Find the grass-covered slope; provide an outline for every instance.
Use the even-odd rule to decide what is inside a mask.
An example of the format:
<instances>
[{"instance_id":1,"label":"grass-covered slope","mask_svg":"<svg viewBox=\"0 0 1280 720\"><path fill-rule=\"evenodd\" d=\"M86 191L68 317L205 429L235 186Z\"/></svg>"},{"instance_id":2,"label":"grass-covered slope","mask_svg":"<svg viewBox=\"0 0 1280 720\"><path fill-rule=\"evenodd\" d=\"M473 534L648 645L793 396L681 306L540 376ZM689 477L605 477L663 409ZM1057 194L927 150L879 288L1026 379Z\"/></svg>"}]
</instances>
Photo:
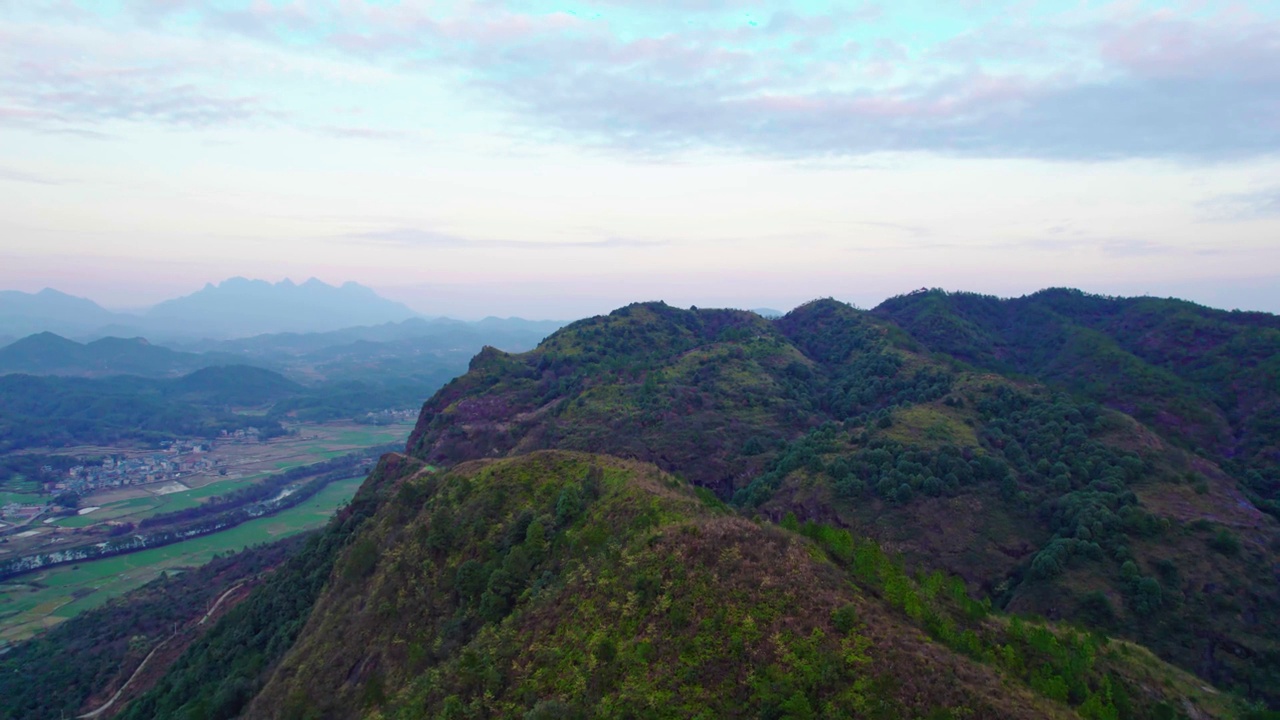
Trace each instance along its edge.
<instances>
[{"instance_id":1,"label":"grass-covered slope","mask_svg":"<svg viewBox=\"0 0 1280 720\"><path fill-rule=\"evenodd\" d=\"M548 452L458 466L449 472L424 472L400 484L344 550L299 640L248 709L248 716L293 718L642 717L1036 717L1229 717L1239 708L1131 645L991 614L941 574L912 577L874 545L828 527L787 523L792 529L747 520L650 465L587 454Z\"/></svg>"},{"instance_id":2,"label":"grass-covered slope","mask_svg":"<svg viewBox=\"0 0 1280 720\"><path fill-rule=\"evenodd\" d=\"M552 448L601 452L644 460L711 490L744 511L779 520L787 514L837 524L886 544L918 567L940 569L963 577L972 592L1013 610L1064 619L1147 643L1162 656L1215 682L1273 703L1280 702L1280 581L1272 570L1280 558L1280 525L1252 502L1256 497L1228 457L1194 450L1178 437L1083 395L1067 395L1009 368L1011 350L1001 344L987 350L980 327L965 344L935 352L890 319L831 301L816 301L773 321L737 311L680 310L660 304L636 305L564 328L530 353L511 355L489 350L474 359L471 372L447 386L425 405L409 449L427 461L445 464ZM1026 344L1049 362L1062 350L1043 338ZM1177 402L1220 410L1195 390ZM1024 320L1029 333L1051 331L1033 317ZM1151 388L1182 381L1170 371ZM991 310L979 297L973 315Z\"/></svg>"}]
</instances>

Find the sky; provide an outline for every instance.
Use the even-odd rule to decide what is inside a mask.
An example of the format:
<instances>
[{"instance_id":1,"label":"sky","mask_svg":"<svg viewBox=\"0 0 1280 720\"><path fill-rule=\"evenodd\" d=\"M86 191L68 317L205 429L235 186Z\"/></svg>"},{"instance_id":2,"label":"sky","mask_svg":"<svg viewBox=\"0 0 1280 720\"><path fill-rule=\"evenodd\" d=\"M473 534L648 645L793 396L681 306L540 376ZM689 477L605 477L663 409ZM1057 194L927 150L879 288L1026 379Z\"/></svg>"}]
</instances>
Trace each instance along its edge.
<instances>
[{"instance_id":1,"label":"sky","mask_svg":"<svg viewBox=\"0 0 1280 720\"><path fill-rule=\"evenodd\" d=\"M573 318L652 298L682 305L788 308L815 297L835 297L867 308L890 296L927 286L1014 296L1057 285L1108 294L1178 296L1220 307L1280 311L1280 2L1003 2L968 0L761 3L714 0L199 2L176 0L59 1L0 0L0 289L57 288L118 309L139 308L231 276L363 283L426 314Z\"/></svg>"}]
</instances>

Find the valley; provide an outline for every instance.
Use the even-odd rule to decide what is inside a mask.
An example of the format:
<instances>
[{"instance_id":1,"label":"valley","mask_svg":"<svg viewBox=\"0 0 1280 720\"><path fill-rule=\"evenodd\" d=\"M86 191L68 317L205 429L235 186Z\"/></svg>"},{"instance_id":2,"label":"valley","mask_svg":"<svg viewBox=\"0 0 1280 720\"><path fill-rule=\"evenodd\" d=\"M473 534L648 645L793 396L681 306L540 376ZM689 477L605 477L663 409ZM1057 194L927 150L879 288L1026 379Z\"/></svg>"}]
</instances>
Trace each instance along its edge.
<instances>
[{"instance_id":1,"label":"valley","mask_svg":"<svg viewBox=\"0 0 1280 720\"><path fill-rule=\"evenodd\" d=\"M50 494L14 494L14 501L25 500L25 505L50 505L56 494L69 491L78 494L78 508L66 509L51 507L46 513L28 518L5 519L8 526L0 530L0 558L40 551L56 545L108 533L112 527L136 522L155 515L195 507L207 499L249 486L273 474L330 459L365 448L402 443L413 425L403 420L396 424L379 426L349 423L304 424L290 427L288 434L260 442L194 442L205 450L194 453L169 452L126 446L77 446L56 449L59 456L83 459L113 458L112 464L169 462L181 468L176 475L148 481L145 464L135 476L113 477L104 487L84 488L68 477L54 482Z\"/></svg>"},{"instance_id":2,"label":"valley","mask_svg":"<svg viewBox=\"0 0 1280 720\"><path fill-rule=\"evenodd\" d=\"M62 514L46 517L40 514L21 523L9 522L0 531L0 563L10 558L54 552L114 538L141 525L146 526L158 516L192 510L211 500L265 481L286 471L300 469L374 447L402 445L412 425L402 423L382 426L348 423L335 423L295 426L290 434L260 443L225 443L199 455L213 464L209 471L194 471L184 477L92 491L81 498L81 512L58 509ZM0 580L0 644L17 641L150 581L163 572L200 565L216 555L322 526L334 509L351 497L361 478L337 479L325 485L312 497L272 515L193 539L98 560L84 560ZM146 456L148 452L132 448L91 446L60 449L70 457L113 457L121 459Z\"/></svg>"},{"instance_id":3,"label":"valley","mask_svg":"<svg viewBox=\"0 0 1280 720\"><path fill-rule=\"evenodd\" d=\"M272 543L298 533L323 527L337 509L350 500L363 479L358 477L332 483L311 499L270 517L249 521L225 532L115 557L52 568L0 582L0 648L25 639L138 588L166 573L180 572L203 565L214 558L265 543Z\"/></svg>"}]
</instances>

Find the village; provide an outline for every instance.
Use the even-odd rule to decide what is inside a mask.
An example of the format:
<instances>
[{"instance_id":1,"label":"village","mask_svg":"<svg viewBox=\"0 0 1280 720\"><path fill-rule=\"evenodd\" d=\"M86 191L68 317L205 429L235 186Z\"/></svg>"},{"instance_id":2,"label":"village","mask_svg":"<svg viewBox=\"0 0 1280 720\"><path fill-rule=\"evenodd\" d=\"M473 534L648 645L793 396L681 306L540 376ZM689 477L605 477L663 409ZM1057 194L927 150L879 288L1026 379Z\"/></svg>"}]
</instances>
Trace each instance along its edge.
<instances>
[{"instance_id":1,"label":"village","mask_svg":"<svg viewBox=\"0 0 1280 720\"><path fill-rule=\"evenodd\" d=\"M249 427L229 433L224 430L216 440L177 440L164 442L158 451L104 456L98 464L77 465L69 468L60 480L44 484L47 501L32 503L9 503L0 507L0 521L20 525L59 508L59 498L70 497L81 498L96 492L121 488L128 486L170 482L195 474L226 473L227 459L210 455L216 447L232 444L257 444L258 430Z\"/></svg>"},{"instance_id":2,"label":"village","mask_svg":"<svg viewBox=\"0 0 1280 720\"><path fill-rule=\"evenodd\" d=\"M266 439L249 429L208 438L190 438L167 442L156 447L81 446L68 453L76 462L41 468L41 482L25 494L12 493L0 503L0 558L41 552L77 537L108 533L156 513L191 505L217 493L217 487L240 487L247 481L267 477L288 468L318 462L334 456L391 441L402 442L412 426L412 419L395 411L373 414L399 419L398 423L374 428L367 422L353 421L292 426L288 435Z\"/></svg>"},{"instance_id":3,"label":"village","mask_svg":"<svg viewBox=\"0 0 1280 720\"><path fill-rule=\"evenodd\" d=\"M250 428L229 433L225 430L217 440L178 440L165 442L160 451L155 453L104 457L98 466L81 465L70 468L64 480L52 484L46 489L55 496L68 492L83 496L95 491L174 480L196 473L214 472L226 465L226 459L211 457L210 453L219 445L253 443L258 441L257 429Z\"/></svg>"},{"instance_id":4,"label":"village","mask_svg":"<svg viewBox=\"0 0 1280 720\"><path fill-rule=\"evenodd\" d=\"M377 412L372 411L355 419L356 423L375 425L390 425L416 421L419 411L415 409L385 409Z\"/></svg>"}]
</instances>

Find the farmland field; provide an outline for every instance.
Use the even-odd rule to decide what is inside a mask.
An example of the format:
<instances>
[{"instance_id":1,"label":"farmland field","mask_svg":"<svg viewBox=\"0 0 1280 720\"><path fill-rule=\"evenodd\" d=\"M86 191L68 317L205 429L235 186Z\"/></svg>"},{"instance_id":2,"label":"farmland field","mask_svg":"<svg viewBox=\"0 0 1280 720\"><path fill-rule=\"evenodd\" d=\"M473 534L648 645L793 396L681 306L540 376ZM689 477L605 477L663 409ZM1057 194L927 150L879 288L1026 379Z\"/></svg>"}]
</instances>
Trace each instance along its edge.
<instances>
[{"instance_id":1,"label":"farmland field","mask_svg":"<svg viewBox=\"0 0 1280 720\"><path fill-rule=\"evenodd\" d=\"M55 568L21 577L0 586L0 642L20 640L142 585L166 571L170 572L208 562L214 555L280 539L296 533L322 526L336 509L351 498L364 478L360 477L334 482L307 501L273 516L250 521L223 532L140 552Z\"/></svg>"},{"instance_id":2,"label":"farmland field","mask_svg":"<svg viewBox=\"0 0 1280 720\"><path fill-rule=\"evenodd\" d=\"M369 447L405 442L413 423L372 426L345 422L294 426L292 435L261 443L220 444L202 457L216 458L221 464L218 472L196 472L165 481L106 489L88 494L81 500L80 507L97 507L92 513L58 518L47 524L43 516L27 526L35 532L22 538L10 530L0 555L26 555L99 540L104 523L134 523L154 515L193 508L213 496L224 495L286 470L327 460ZM127 455L149 455L155 452L116 448L69 448L66 453L80 456ZM34 495L0 494L0 506L8 495L16 502L44 502L47 498Z\"/></svg>"}]
</instances>

